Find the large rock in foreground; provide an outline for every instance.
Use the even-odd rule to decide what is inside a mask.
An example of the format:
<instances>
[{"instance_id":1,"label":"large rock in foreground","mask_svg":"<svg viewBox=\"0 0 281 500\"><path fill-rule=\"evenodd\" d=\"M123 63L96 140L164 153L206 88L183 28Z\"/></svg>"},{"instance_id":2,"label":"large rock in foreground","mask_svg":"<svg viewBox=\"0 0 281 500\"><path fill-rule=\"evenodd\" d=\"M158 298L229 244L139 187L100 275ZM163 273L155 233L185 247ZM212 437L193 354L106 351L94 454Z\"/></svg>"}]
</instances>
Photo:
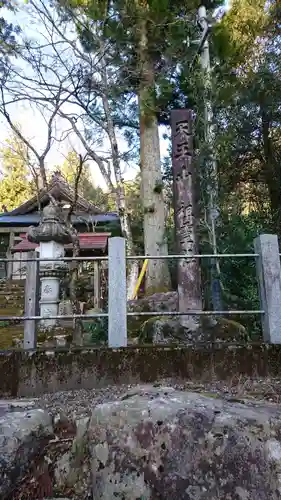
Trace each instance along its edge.
<instances>
[{"instance_id":1,"label":"large rock in foreground","mask_svg":"<svg viewBox=\"0 0 281 500\"><path fill-rule=\"evenodd\" d=\"M276 500L281 498L281 415L280 406L247 401L243 404L224 400L213 395L206 395L164 388L145 386L127 394L122 400L97 406L93 411L88 430L88 444L92 462L93 482L93 498L111 500L118 498L133 500L153 500L157 498L172 500L184 499L189 500Z\"/></svg>"},{"instance_id":2,"label":"large rock in foreground","mask_svg":"<svg viewBox=\"0 0 281 500\"><path fill-rule=\"evenodd\" d=\"M32 401L0 401L0 499L7 498L14 488L16 484L25 474L28 470L33 459L42 451L53 434L52 421L51 416L44 410L35 408L35 403Z\"/></svg>"}]
</instances>

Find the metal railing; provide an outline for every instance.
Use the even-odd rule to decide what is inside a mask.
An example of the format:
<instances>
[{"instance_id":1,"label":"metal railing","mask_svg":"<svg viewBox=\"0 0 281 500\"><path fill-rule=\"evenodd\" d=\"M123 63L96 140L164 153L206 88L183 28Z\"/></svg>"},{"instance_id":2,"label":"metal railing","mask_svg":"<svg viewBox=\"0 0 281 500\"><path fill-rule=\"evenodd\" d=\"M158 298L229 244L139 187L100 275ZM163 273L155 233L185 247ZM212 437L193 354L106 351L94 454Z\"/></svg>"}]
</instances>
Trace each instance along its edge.
<instances>
[{"instance_id":1,"label":"metal railing","mask_svg":"<svg viewBox=\"0 0 281 500\"><path fill-rule=\"evenodd\" d=\"M150 256L146 255L126 255L125 257L126 261L138 261L146 259L151 260L161 260L184 259L182 260L217 258L257 258L260 254L252 253L230 253L226 254L195 254L191 255L181 254L155 255ZM161 316L183 316L190 315L194 316L223 315L247 315L264 314L264 310L224 310L220 311L206 310L188 310L183 312L179 311L161 311ZM45 258L35 257L30 258L26 257L21 259L11 259L13 258L0 259L0 262L36 262L40 263L42 262L53 263L79 261L77 262L109 261L109 256L80 257ZM86 315L82 314L46 316L14 316L0 317L1 321L28 320L59 319L83 319L81 318L93 319L99 317L108 317L108 313L98 312L100 313ZM158 311L140 312L127 312L127 316L159 316L160 312Z\"/></svg>"},{"instance_id":2,"label":"metal railing","mask_svg":"<svg viewBox=\"0 0 281 500\"><path fill-rule=\"evenodd\" d=\"M270 273L266 276L267 257L263 252L245 253L205 254L185 255L181 254L157 255L126 255L124 238L115 237L109 239L109 256L45 258L27 256L18 260L11 258L0 259L1 262L17 262L36 263L37 273L39 267L38 263L50 263L71 262L75 261L82 262L108 261L108 312L99 312L91 314L50 315L26 314L22 316L1 316L0 321L28 321L36 326L38 322L48 319L53 320L74 320L78 319L87 320L102 318L108 318L108 346L115 347L127 345L127 318L134 316L139 317L168 316L172 317L179 316L232 316L261 315L263 329L269 328L269 333L264 333L265 340L272 341L278 327L281 323L281 318L270 323L267 318L272 318L272 308L268 302L268 290L273 283L273 278ZM126 286L126 262L145 260L143 259L156 260L162 259L167 260L189 260L195 258L200 260L208 258L227 259L248 258L255 259L258 264L261 260L262 269L258 269L258 282L261 300L261 309L227 310L217 311L209 310L161 311L128 311L127 307ZM280 258L279 247L274 252L274 259L278 258L280 270ZM281 283L280 285L280 305L281 303ZM272 258L272 246L269 252ZM281 327L279 335L281 335Z\"/></svg>"}]
</instances>

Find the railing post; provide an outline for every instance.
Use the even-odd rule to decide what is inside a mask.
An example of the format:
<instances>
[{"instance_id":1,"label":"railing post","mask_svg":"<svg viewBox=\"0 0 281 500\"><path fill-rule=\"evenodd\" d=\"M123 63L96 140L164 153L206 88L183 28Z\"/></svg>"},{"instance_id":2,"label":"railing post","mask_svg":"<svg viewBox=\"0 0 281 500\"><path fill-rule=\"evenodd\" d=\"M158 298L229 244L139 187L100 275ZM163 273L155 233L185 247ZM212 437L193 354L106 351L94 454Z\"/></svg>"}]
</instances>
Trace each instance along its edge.
<instances>
[{"instance_id":1,"label":"railing post","mask_svg":"<svg viewBox=\"0 0 281 500\"><path fill-rule=\"evenodd\" d=\"M93 281L94 301L94 307L97 309L101 308L100 307L100 288L101 284L100 275L100 268L99 261L94 261L94 272Z\"/></svg>"},{"instance_id":2,"label":"railing post","mask_svg":"<svg viewBox=\"0 0 281 500\"><path fill-rule=\"evenodd\" d=\"M109 258L108 263L108 284L109 288L108 293L108 347L127 347L127 309L126 286L126 258L125 239L121 237L113 237L109 238L108 249L108 254Z\"/></svg>"},{"instance_id":3,"label":"railing post","mask_svg":"<svg viewBox=\"0 0 281 500\"><path fill-rule=\"evenodd\" d=\"M281 271L278 239L276 235L262 234L254 240L255 253L259 254L256 263L261 307L264 311L262 318L262 328L264 341L274 344L281 344Z\"/></svg>"},{"instance_id":4,"label":"railing post","mask_svg":"<svg viewBox=\"0 0 281 500\"><path fill-rule=\"evenodd\" d=\"M26 270L25 293L25 297L24 316L36 316L38 311L37 302L38 302L39 288L38 264L37 261L30 261L26 263ZM35 349L37 345L36 324L36 320L24 320L24 349ZM34 252L27 252L27 258L31 259L31 258L35 259L36 253Z\"/></svg>"}]
</instances>

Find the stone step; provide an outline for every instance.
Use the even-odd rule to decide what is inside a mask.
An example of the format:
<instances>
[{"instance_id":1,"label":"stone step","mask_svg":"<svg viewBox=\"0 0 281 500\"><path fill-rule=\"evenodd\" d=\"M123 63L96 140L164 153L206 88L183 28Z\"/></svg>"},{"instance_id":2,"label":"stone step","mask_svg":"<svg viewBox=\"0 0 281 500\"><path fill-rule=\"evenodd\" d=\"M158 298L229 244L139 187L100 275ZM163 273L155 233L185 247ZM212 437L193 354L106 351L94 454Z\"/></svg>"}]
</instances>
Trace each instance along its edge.
<instances>
[{"instance_id":1,"label":"stone step","mask_svg":"<svg viewBox=\"0 0 281 500\"><path fill-rule=\"evenodd\" d=\"M23 285L17 284L6 283L1 285L0 286L0 291L8 291L6 290L13 291L20 290L20 291L24 290L25 287L23 283Z\"/></svg>"},{"instance_id":2,"label":"stone step","mask_svg":"<svg viewBox=\"0 0 281 500\"><path fill-rule=\"evenodd\" d=\"M2 298L1 300L0 298L0 307L2 306L3 308L7 307L11 307L12 305L16 307L16 306L20 306L24 304L24 300L19 298L15 299L6 300Z\"/></svg>"},{"instance_id":3,"label":"stone step","mask_svg":"<svg viewBox=\"0 0 281 500\"><path fill-rule=\"evenodd\" d=\"M0 297L0 303L4 304L9 303L19 303L24 302L24 295L20 296L14 296L6 295L8 296L3 295L1 296Z\"/></svg>"},{"instance_id":4,"label":"stone step","mask_svg":"<svg viewBox=\"0 0 281 500\"><path fill-rule=\"evenodd\" d=\"M24 291L15 293L8 291L4 292L3 290L2 294L0 291L0 301L2 297L3 298L7 297L11 299L14 297L15 298L19 298L24 297L25 294Z\"/></svg>"},{"instance_id":5,"label":"stone step","mask_svg":"<svg viewBox=\"0 0 281 500\"><path fill-rule=\"evenodd\" d=\"M25 280L21 279L12 279L14 280L9 280L5 282L12 285L20 285L24 286L25 282Z\"/></svg>"},{"instance_id":6,"label":"stone step","mask_svg":"<svg viewBox=\"0 0 281 500\"><path fill-rule=\"evenodd\" d=\"M10 295L17 296L15 295L22 296L24 293L24 289L16 289L12 290L8 288L0 290L0 296L5 295Z\"/></svg>"},{"instance_id":7,"label":"stone step","mask_svg":"<svg viewBox=\"0 0 281 500\"><path fill-rule=\"evenodd\" d=\"M23 297L24 295L24 289L19 289L11 290L8 288L6 289L0 290L0 300L2 296L3 297Z\"/></svg>"},{"instance_id":8,"label":"stone step","mask_svg":"<svg viewBox=\"0 0 281 500\"><path fill-rule=\"evenodd\" d=\"M5 282L5 283L0 284L0 288L7 288L12 289L16 288L23 289L25 288L25 283L22 284L18 283Z\"/></svg>"},{"instance_id":9,"label":"stone step","mask_svg":"<svg viewBox=\"0 0 281 500\"><path fill-rule=\"evenodd\" d=\"M0 303L15 302L24 302L24 294L15 296L11 295L6 295L2 294L4 295L0 296Z\"/></svg>"},{"instance_id":10,"label":"stone step","mask_svg":"<svg viewBox=\"0 0 281 500\"><path fill-rule=\"evenodd\" d=\"M12 325L14 326L1 327L0 330L0 350L10 348L15 346L15 342L18 338L19 340L23 339L24 329L23 325Z\"/></svg>"},{"instance_id":11,"label":"stone step","mask_svg":"<svg viewBox=\"0 0 281 500\"><path fill-rule=\"evenodd\" d=\"M0 315L4 316L9 314L7 313L10 312L17 313L18 316L18 313L24 310L24 304L18 304L8 305L4 305L4 306L0 304Z\"/></svg>"},{"instance_id":12,"label":"stone step","mask_svg":"<svg viewBox=\"0 0 281 500\"><path fill-rule=\"evenodd\" d=\"M0 308L4 309L5 308L10 307L8 308L14 307L14 308L18 307L22 307L24 305L24 301L19 299L18 300L14 299L15 300L0 300Z\"/></svg>"},{"instance_id":13,"label":"stone step","mask_svg":"<svg viewBox=\"0 0 281 500\"><path fill-rule=\"evenodd\" d=\"M13 291L7 290L3 291L5 290L1 291L0 292L0 299L2 295L3 296L20 297L24 296L25 291L23 290L19 290Z\"/></svg>"},{"instance_id":14,"label":"stone step","mask_svg":"<svg viewBox=\"0 0 281 500\"><path fill-rule=\"evenodd\" d=\"M0 319L3 317L7 317L16 316L16 317L24 315L23 314L23 309L18 308L0 309ZM2 319L1 321L3 321Z\"/></svg>"},{"instance_id":15,"label":"stone step","mask_svg":"<svg viewBox=\"0 0 281 500\"><path fill-rule=\"evenodd\" d=\"M24 286L17 286L13 287L9 286L2 286L4 287L0 287L0 292L12 292L10 293L18 292L22 292L24 290Z\"/></svg>"},{"instance_id":16,"label":"stone step","mask_svg":"<svg viewBox=\"0 0 281 500\"><path fill-rule=\"evenodd\" d=\"M18 288L23 289L25 287L25 283L16 283L7 282L0 284L0 289L8 288L11 289Z\"/></svg>"},{"instance_id":17,"label":"stone step","mask_svg":"<svg viewBox=\"0 0 281 500\"><path fill-rule=\"evenodd\" d=\"M22 300L24 299L24 295L23 291L21 294L14 294L9 292L3 293L5 292L1 293L0 294L0 301L4 300L5 301L10 300L10 301L14 300L18 300L18 299Z\"/></svg>"}]
</instances>

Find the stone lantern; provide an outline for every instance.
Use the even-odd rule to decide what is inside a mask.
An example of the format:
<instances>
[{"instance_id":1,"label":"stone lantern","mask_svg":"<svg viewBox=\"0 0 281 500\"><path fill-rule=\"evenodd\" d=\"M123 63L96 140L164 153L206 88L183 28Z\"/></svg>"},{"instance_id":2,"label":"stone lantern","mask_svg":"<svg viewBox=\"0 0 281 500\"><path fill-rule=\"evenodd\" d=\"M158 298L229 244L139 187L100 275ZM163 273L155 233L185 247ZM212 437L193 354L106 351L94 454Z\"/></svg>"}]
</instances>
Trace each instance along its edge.
<instances>
[{"instance_id":1,"label":"stone lantern","mask_svg":"<svg viewBox=\"0 0 281 500\"><path fill-rule=\"evenodd\" d=\"M66 226L60 206L55 206L51 201L50 204L43 209L43 215L42 220L38 227L30 227L28 231L27 237L29 241L39 244L40 259L53 259L49 261L40 261L40 274L41 286L40 309L40 315L45 318L41 323L41 328L45 330L51 329L57 325L57 319L48 319L48 316L57 316L59 307L60 282L62 275L66 273L69 265L61 260L55 261L56 258L60 259L65 256L64 245L71 243L72 237L70 230Z\"/></svg>"}]
</instances>

